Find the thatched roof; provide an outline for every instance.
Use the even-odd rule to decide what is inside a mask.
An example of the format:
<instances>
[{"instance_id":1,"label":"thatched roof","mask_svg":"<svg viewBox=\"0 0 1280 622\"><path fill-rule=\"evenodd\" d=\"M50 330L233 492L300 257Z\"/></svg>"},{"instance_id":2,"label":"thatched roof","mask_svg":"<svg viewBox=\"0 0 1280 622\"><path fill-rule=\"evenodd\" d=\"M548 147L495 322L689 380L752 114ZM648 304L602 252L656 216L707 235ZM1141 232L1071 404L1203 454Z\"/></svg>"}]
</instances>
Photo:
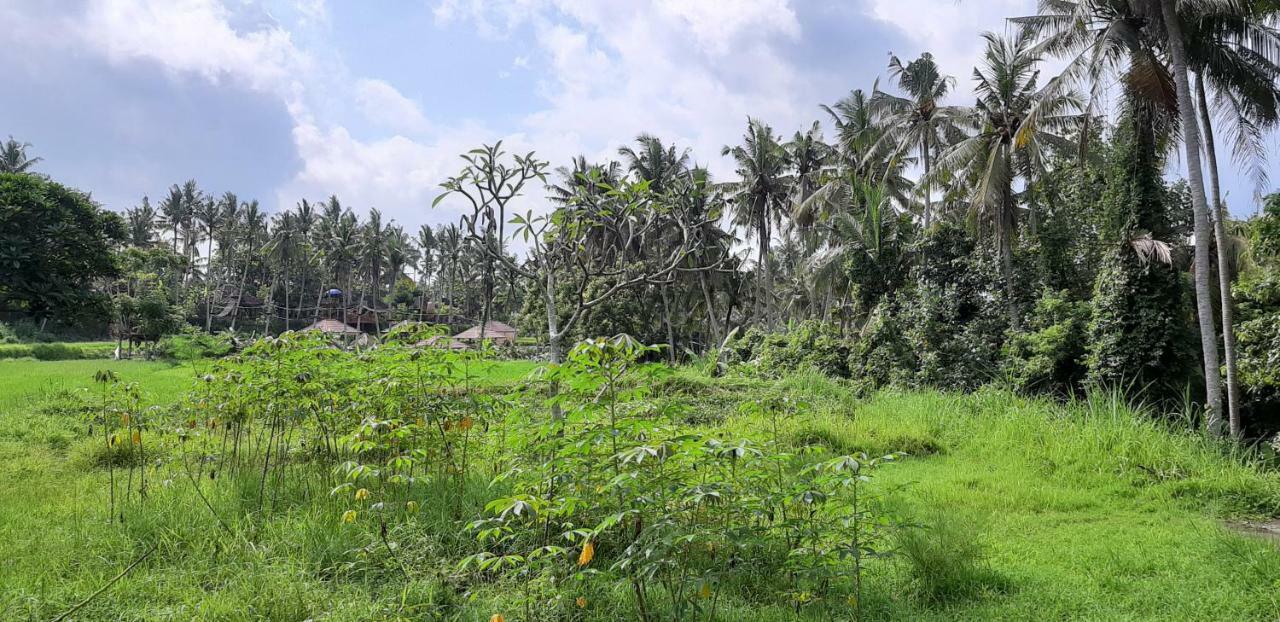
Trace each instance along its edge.
<instances>
[{"instance_id":1,"label":"thatched roof","mask_svg":"<svg viewBox=\"0 0 1280 622\"><path fill-rule=\"evenodd\" d=\"M483 332L485 339L510 340L514 340L517 336L517 330L509 325L499 321L490 321L485 323ZM470 340L477 340L481 339L481 325L476 325L458 334L453 336L453 339Z\"/></svg>"},{"instance_id":2,"label":"thatched roof","mask_svg":"<svg viewBox=\"0 0 1280 622\"><path fill-rule=\"evenodd\" d=\"M302 330L302 332L313 331L323 332L327 334L358 335L363 334L361 331L340 321L332 319L324 319L318 321Z\"/></svg>"}]
</instances>

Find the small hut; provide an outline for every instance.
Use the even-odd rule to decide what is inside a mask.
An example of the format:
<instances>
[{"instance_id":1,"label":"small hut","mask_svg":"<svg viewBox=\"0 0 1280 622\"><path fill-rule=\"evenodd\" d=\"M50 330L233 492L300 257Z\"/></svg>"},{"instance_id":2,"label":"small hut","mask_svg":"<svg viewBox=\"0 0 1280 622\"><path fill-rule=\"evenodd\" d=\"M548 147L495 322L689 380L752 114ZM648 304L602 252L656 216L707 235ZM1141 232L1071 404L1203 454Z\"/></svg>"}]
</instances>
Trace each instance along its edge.
<instances>
[{"instance_id":1,"label":"small hut","mask_svg":"<svg viewBox=\"0 0 1280 622\"><path fill-rule=\"evenodd\" d=\"M370 337L365 333L338 320L330 319L322 319L303 329L299 332L320 332L340 340L346 345L364 346L370 344Z\"/></svg>"},{"instance_id":2,"label":"small hut","mask_svg":"<svg viewBox=\"0 0 1280 622\"><path fill-rule=\"evenodd\" d=\"M481 325L474 326L452 337L453 340L465 342L480 342L482 338L495 344L515 344L517 337L517 330L509 325L499 321L489 321L483 325L483 331Z\"/></svg>"},{"instance_id":3,"label":"small hut","mask_svg":"<svg viewBox=\"0 0 1280 622\"><path fill-rule=\"evenodd\" d=\"M420 347L447 349L457 351L466 350L470 349L467 344L454 338L442 335L437 335L415 344Z\"/></svg>"}]
</instances>

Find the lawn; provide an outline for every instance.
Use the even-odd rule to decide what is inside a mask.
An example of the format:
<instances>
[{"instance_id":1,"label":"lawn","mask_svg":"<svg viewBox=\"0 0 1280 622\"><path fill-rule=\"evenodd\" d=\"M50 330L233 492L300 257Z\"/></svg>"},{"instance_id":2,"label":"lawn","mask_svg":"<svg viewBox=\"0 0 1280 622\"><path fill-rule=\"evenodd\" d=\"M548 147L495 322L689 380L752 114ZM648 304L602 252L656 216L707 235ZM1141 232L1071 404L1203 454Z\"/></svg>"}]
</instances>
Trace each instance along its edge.
<instances>
[{"instance_id":1,"label":"lawn","mask_svg":"<svg viewBox=\"0 0 1280 622\"><path fill-rule=\"evenodd\" d=\"M821 445L839 453L905 451L904 459L878 468L871 483L888 517L918 526L901 530L891 544L897 555L868 563L863 613L874 620L1273 620L1280 616L1280 555L1272 542L1236 533L1224 526L1229 519L1273 515L1280 507L1280 483L1275 474L1206 440L1135 413L1105 397L1062 406L990 390L970 395L891 391L860 399L843 383L806 373L778 381L733 376L713 379L689 368L644 381L654 404L683 415L690 429L764 439L771 423L738 405L766 395L787 395L807 405L783 423L782 434L796 447ZM0 471L8 491L0 499L0 620L50 620L103 585L153 545L151 557L76 614L79 620L302 620L487 619L501 611L507 620L524 620L512 584L500 582L466 589L449 578L464 538L448 513L429 508L398 533L412 582L384 568L359 534L340 525L325 472L306 474L285 486L277 510L262 513L244 490L209 487L212 506L232 523L228 534L203 506L178 468L156 469L152 495L144 504L133 500L123 522L106 523L105 469L93 465L82 422L49 407L77 389L95 390L92 374L105 367L141 387L145 402L165 407L189 388L200 367L138 362L0 360ZM769 596L737 591L726 597L717 614L723 620L830 619L830 609L802 608L799 614ZM611 620L634 617L626 587L595 587L587 607L547 610L540 619ZM516 383L537 367L530 362L486 365L480 383ZM435 490L442 504L456 494L476 508L495 494L481 481L462 490Z\"/></svg>"}]
</instances>

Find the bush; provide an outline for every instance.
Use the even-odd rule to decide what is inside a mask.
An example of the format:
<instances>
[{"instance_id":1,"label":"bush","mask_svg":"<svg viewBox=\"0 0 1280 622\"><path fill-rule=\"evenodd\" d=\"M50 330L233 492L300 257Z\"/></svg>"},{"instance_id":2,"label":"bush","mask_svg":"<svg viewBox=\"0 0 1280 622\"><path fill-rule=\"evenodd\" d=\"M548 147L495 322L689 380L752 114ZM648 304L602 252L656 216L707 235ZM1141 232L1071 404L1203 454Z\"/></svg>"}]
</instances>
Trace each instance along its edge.
<instances>
[{"instance_id":1,"label":"bush","mask_svg":"<svg viewBox=\"0 0 1280 622\"><path fill-rule=\"evenodd\" d=\"M897 531L898 551L907 562L915 596L929 603L945 603L977 596L994 591L999 592L1007 589L1007 580L989 568L985 563L986 551L976 533L976 526L970 521L940 510L934 510L919 528Z\"/></svg>"},{"instance_id":2,"label":"bush","mask_svg":"<svg viewBox=\"0 0 1280 622\"><path fill-rule=\"evenodd\" d=\"M1073 392L1084 378L1085 370L1082 359L1085 354L1086 332L1090 310L1089 303L1070 300L1068 293L1047 291L1036 303L1034 309L1022 331L1012 335L1003 348L1003 369L1015 388L1025 391L1051 391L1063 393Z\"/></svg>"},{"instance_id":3,"label":"bush","mask_svg":"<svg viewBox=\"0 0 1280 622\"><path fill-rule=\"evenodd\" d=\"M847 365L851 375L864 389L871 390L894 384L912 385L914 371L918 366L918 360L906 339L898 318L896 305L886 301L877 306L864 326L861 335L853 344Z\"/></svg>"},{"instance_id":4,"label":"bush","mask_svg":"<svg viewBox=\"0 0 1280 622\"><path fill-rule=\"evenodd\" d=\"M766 375L777 376L810 367L830 376L845 378L849 377L848 361L851 343L841 335L836 325L815 320L806 320L781 332L765 333L753 328L731 342L728 347L729 358L735 362L754 362Z\"/></svg>"},{"instance_id":5,"label":"bush","mask_svg":"<svg viewBox=\"0 0 1280 622\"><path fill-rule=\"evenodd\" d=\"M179 360L195 360L203 358L217 358L227 355L234 349L234 345L230 337L224 334L211 335L201 332L191 327L187 327L183 333L166 337L159 341L154 351L155 355L162 358L169 358Z\"/></svg>"}]
</instances>

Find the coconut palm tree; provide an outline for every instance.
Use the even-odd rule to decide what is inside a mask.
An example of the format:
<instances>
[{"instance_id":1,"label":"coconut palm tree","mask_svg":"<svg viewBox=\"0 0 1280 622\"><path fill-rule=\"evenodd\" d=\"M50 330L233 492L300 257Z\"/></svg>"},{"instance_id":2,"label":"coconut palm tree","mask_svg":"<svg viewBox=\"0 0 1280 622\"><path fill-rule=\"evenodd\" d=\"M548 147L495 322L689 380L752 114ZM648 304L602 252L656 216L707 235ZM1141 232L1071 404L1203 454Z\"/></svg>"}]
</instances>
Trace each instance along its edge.
<instances>
[{"instance_id":1,"label":"coconut palm tree","mask_svg":"<svg viewBox=\"0 0 1280 622\"><path fill-rule=\"evenodd\" d=\"M1024 31L1011 38L1000 37L992 33L983 34L987 43L982 66L974 69L975 91L978 99L973 110L965 115L965 120L978 128L978 132L944 151L932 172L942 176L956 176L967 183L971 209L979 222L988 222L994 235L1005 285L1010 325L1016 329L1020 320L1013 279L1013 249L1018 221L1018 209L1014 192L1014 180L1020 178L1031 184L1047 170L1050 152L1069 148L1072 143L1058 133L1078 123L1079 98L1072 93L1043 93L1038 86L1040 57L1032 51L1032 36ZM1027 115L1034 105L1041 111L1032 125Z\"/></svg>"},{"instance_id":2,"label":"coconut palm tree","mask_svg":"<svg viewBox=\"0 0 1280 622\"><path fill-rule=\"evenodd\" d=\"M141 205L126 211L128 241L131 246L142 248L150 248L155 240L155 229L159 222L159 215L150 203L149 198L144 196Z\"/></svg>"},{"instance_id":3,"label":"coconut palm tree","mask_svg":"<svg viewBox=\"0 0 1280 622\"><path fill-rule=\"evenodd\" d=\"M663 194L681 176L687 172L690 156L689 149L677 150L675 146L665 146L659 138L649 134L640 134L635 140L638 150L628 146L621 147L618 151L628 171L639 180L649 182L649 190L655 194Z\"/></svg>"},{"instance_id":4,"label":"coconut palm tree","mask_svg":"<svg viewBox=\"0 0 1280 622\"><path fill-rule=\"evenodd\" d=\"M436 268L436 255L439 244L435 234L429 225L422 224L414 240L418 250L419 263L416 267L418 274L420 294L419 309L420 314L424 309L429 298L426 291L428 283Z\"/></svg>"},{"instance_id":5,"label":"coconut palm tree","mask_svg":"<svg viewBox=\"0 0 1280 622\"><path fill-rule=\"evenodd\" d=\"M1206 386L1207 427L1212 434L1222 434L1222 396L1218 344L1214 329L1209 277L1211 228L1200 157L1201 153L1200 134L1190 87L1186 45L1179 16L1174 0L1159 0L1159 7L1163 20L1182 131L1192 202L1194 230L1194 259L1197 267L1194 276L1199 326L1201 335ZM1238 435L1239 420L1232 422L1232 435Z\"/></svg>"},{"instance_id":6,"label":"coconut palm tree","mask_svg":"<svg viewBox=\"0 0 1280 622\"><path fill-rule=\"evenodd\" d=\"M193 217L207 241L206 264L204 278L205 286L204 300L205 304L205 332L211 332L212 309L211 292L211 285L213 280L213 247L218 228L221 224L223 215L221 203L210 196L195 205Z\"/></svg>"},{"instance_id":7,"label":"coconut palm tree","mask_svg":"<svg viewBox=\"0 0 1280 622\"><path fill-rule=\"evenodd\" d=\"M0 173L26 173L36 164L43 160L39 157L32 157L27 154L27 149L31 147L31 143L20 143L11 136L0 147Z\"/></svg>"},{"instance_id":8,"label":"coconut palm tree","mask_svg":"<svg viewBox=\"0 0 1280 622\"><path fill-rule=\"evenodd\" d=\"M955 83L954 78L943 74L931 54L925 52L917 59L904 65L897 56L891 56L889 64L889 77L903 92L902 97L876 89L872 96L871 107L877 123L885 130L881 139L895 146L895 154L901 156L915 152L923 166L924 181L916 187L924 199L923 224L927 228L933 223L932 189L930 181L934 158L941 150L961 137L957 122L964 115L965 109L941 105Z\"/></svg>"},{"instance_id":9,"label":"coconut palm tree","mask_svg":"<svg viewBox=\"0 0 1280 622\"><path fill-rule=\"evenodd\" d=\"M306 256L305 242L299 228L297 213L290 211L284 211L275 216L268 241L262 250L269 263L274 267L273 273L281 273L284 298L282 318L285 324L285 330L289 330L291 290L291 277L299 259ZM272 300L277 279L273 276L271 289L268 295L268 301ZM269 313L274 314L276 305L268 303Z\"/></svg>"},{"instance_id":10,"label":"coconut palm tree","mask_svg":"<svg viewBox=\"0 0 1280 622\"><path fill-rule=\"evenodd\" d=\"M748 119L747 131L741 145L723 147L722 155L733 156L739 180L722 185L729 198L735 226L745 228L757 241L757 294L754 315L755 322L769 322L770 309L769 298L774 295L772 269L768 258L773 226L786 213L793 180L790 176L790 154L769 126L755 119Z\"/></svg>"},{"instance_id":11,"label":"coconut palm tree","mask_svg":"<svg viewBox=\"0 0 1280 622\"><path fill-rule=\"evenodd\" d=\"M242 264L242 270L236 294L237 298L233 311L230 329L234 332L240 307L239 301L243 297L250 267L261 244L262 239L267 230L266 215L262 212L257 200L253 200L242 205L239 211L241 215L240 220L237 226L239 239L244 248Z\"/></svg>"}]
</instances>

